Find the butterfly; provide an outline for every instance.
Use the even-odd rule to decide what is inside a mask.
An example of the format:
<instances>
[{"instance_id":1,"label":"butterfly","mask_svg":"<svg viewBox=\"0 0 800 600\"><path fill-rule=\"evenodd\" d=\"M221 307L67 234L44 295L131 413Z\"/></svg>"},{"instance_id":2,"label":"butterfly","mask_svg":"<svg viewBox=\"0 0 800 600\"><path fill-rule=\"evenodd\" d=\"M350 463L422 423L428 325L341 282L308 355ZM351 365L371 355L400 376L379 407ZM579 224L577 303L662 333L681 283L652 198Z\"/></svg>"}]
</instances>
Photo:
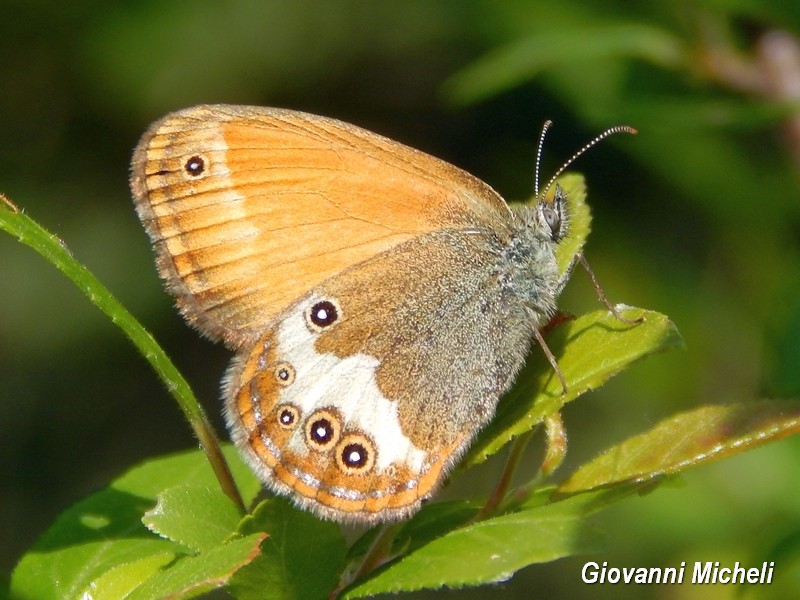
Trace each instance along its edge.
<instances>
[{"instance_id":1,"label":"butterfly","mask_svg":"<svg viewBox=\"0 0 800 600\"><path fill-rule=\"evenodd\" d=\"M223 382L226 420L233 440L248 463L269 488L322 517L342 522L371 524L406 518L431 496L481 428L492 419L500 396L510 387L535 339L562 377L539 331L556 312L556 301L572 270L559 271L554 250L565 235L569 218L566 193L558 186L549 200L541 193L532 204L511 208L490 186L455 166L397 142L337 120L285 109L205 104L175 112L154 123L143 136L132 158L131 185L137 212L154 246L158 270L187 321L211 339L222 341L236 353ZM623 126L607 130L573 157L612 132L634 130Z\"/></svg>"}]
</instances>

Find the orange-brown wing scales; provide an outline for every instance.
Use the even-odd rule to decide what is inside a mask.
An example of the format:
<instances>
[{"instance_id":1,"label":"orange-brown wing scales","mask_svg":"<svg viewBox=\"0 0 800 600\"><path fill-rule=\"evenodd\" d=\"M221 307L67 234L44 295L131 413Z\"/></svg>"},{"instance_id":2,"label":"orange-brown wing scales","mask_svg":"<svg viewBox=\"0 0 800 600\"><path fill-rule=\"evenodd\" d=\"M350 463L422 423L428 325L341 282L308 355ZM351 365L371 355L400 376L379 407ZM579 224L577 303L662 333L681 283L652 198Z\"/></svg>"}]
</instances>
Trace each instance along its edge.
<instances>
[{"instance_id":1,"label":"orange-brown wing scales","mask_svg":"<svg viewBox=\"0 0 800 600\"><path fill-rule=\"evenodd\" d=\"M385 239L379 239L372 243L366 241L352 248L342 248L328 254L308 255L294 255L290 250L286 255L278 253L240 258L233 263L196 270L197 259L195 255L186 265L187 274L182 278L186 285L194 289L193 298L203 306L203 318L208 314L218 321L234 321L240 323L253 323L252 330L256 332L263 327L263 321L272 317L263 304L264 297L269 296L273 306L287 305L296 298L297 289L309 289L318 284L321 271L336 272L342 262L355 263L362 259L363 252L372 250L377 254L383 250ZM215 248L213 257L208 262L217 263L220 249ZM181 261L175 260L177 266Z\"/></svg>"},{"instance_id":2,"label":"orange-brown wing scales","mask_svg":"<svg viewBox=\"0 0 800 600\"><path fill-rule=\"evenodd\" d=\"M153 125L136 150L132 167L132 183L138 211L154 243L161 272L187 318L209 336L223 339L235 348L252 343L271 320L297 298L338 272L417 236L445 226L472 227L506 217L508 208L489 187L455 167L412 149L345 123L292 111L246 107L202 106L174 113ZM193 173L188 162L201 159L202 169Z\"/></svg>"},{"instance_id":3,"label":"orange-brown wing scales","mask_svg":"<svg viewBox=\"0 0 800 600\"><path fill-rule=\"evenodd\" d=\"M409 231L425 232L437 227L484 224L508 217L508 207L499 195L486 184L468 173L446 162L392 140L344 122L295 111L254 107L223 107L231 115L225 133L231 147L244 152L263 147L259 142L267 134L274 142L270 149L286 156L285 165L297 166L297 154L307 157L304 165L314 170L320 181L340 180L356 198L345 200L344 210L355 216L370 219ZM375 200L380 202L380 211L376 214Z\"/></svg>"}]
</instances>

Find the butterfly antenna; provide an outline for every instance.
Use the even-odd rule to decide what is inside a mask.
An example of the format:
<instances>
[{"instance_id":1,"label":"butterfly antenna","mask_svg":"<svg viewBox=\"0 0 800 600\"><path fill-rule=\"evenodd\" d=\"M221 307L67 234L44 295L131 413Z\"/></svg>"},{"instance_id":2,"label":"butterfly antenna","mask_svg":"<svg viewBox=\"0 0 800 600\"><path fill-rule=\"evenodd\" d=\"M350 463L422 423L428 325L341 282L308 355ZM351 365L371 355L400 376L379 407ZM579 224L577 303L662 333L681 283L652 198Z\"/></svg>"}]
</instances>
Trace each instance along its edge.
<instances>
[{"instance_id":1,"label":"butterfly antenna","mask_svg":"<svg viewBox=\"0 0 800 600\"><path fill-rule=\"evenodd\" d=\"M539 180L541 160L545 138L547 133L553 122L549 119L544 122L541 132L536 155L535 168L535 179L534 184L535 198L539 199Z\"/></svg>"},{"instance_id":2,"label":"butterfly antenna","mask_svg":"<svg viewBox=\"0 0 800 600\"><path fill-rule=\"evenodd\" d=\"M612 135L623 132L636 135L638 132L635 128L625 125L620 125L609 128L597 136L592 140L586 144L568 159L555 173L548 182L542 193L544 197L559 176L578 158L588 150L604 139ZM536 173L538 187L538 159ZM549 125L545 123L545 131ZM541 138L544 138L544 130ZM540 151L541 149L541 139L540 141Z\"/></svg>"}]
</instances>

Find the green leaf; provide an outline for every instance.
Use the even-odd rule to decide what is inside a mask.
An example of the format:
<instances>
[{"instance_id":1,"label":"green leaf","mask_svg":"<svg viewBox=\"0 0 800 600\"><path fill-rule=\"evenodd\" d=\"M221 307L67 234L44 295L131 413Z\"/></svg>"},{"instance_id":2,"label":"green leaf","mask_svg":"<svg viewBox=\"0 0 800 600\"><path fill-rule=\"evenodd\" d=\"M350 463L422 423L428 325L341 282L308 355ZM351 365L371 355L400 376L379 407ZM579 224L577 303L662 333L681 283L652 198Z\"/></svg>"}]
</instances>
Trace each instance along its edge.
<instances>
[{"instance_id":1,"label":"green leaf","mask_svg":"<svg viewBox=\"0 0 800 600\"><path fill-rule=\"evenodd\" d=\"M547 343L554 354L568 385L568 392L564 395L560 382L544 356L532 357L520 375L518 383L500 403L497 416L481 434L460 466L461 469L482 462L512 439L528 431L541 422L545 416L557 412L565 404L589 390L599 387L611 377L646 356L682 345L682 340L673 323L665 315L640 309L628 308L622 312L629 319L644 318L641 323L630 325L622 322L605 310L593 312L579 317L553 329L547 336Z\"/></svg>"},{"instance_id":2,"label":"green leaf","mask_svg":"<svg viewBox=\"0 0 800 600\"><path fill-rule=\"evenodd\" d=\"M116 600L120 598L126 598L139 587L141 583L157 573L174 559L175 555L171 553L156 553L145 557L129 562L110 569L88 585L80 597L95 600Z\"/></svg>"},{"instance_id":3,"label":"green leaf","mask_svg":"<svg viewBox=\"0 0 800 600\"><path fill-rule=\"evenodd\" d=\"M161 536L181 544L197 552L208 551L220 545L235 531L241 516L238 510L229 499L220 493L218 488L192 484L168 488L159 494L156 507L146 513L142 520L148 529Z\"/></svg>"},{"instance_id":4,"label":"green leaf","mask_svg":"<svg viewBox=\"0 0 800 600\"><path fill-rule=\"evenodd\" d=\"M188 552L188 548L174 541L163 539L150 532L142 523L143 514L155 506L157 496L166 489L191 484L213 489L217 482L204 454L198 450L143 463L116 480L107 488L77 503L63 513L19 562L12 576L11 589L15 597L41 600L77 597L90 583L98 580L108 571L130 565L119 574L128 578L135 572L143 573L155 563L168 555L178 557ZM246 498L252 499L260 488L260 484L239 458L234 448L227 446L223 451ZM218 490L219 502L230 501ZM177 537L193 539L188 533ZM229 532L234 532L235 522Z\"/></svg>"},{"instance_id":5,"label":"green leaf","mask_svg":"<svg viewBox=\"0 0 800 600\"><path fill-rule=\"evenodd\" d=\"M93 581L112 568L150 557L179 554L185 550L173 542L156 537L147 530L141 522L142 513L152 506L153 500L111 487L91 496L65 511L21 560L12 574L11 589L15 597L40 600L75 598Z\"/></svg>"},{"instance_id":6,"label":"green leaf","mask_svg":"<svg viewBox=\"0 0 800 600\"><path fill-rule=\"evenodd\" d=\"M168 568L158 572L145 581L132 593L128 596L126 600L150 600L156 598L182 599L195 597L199 595L224 586L241 568L252 563L259 555L259 547L267 535L260 533L233 540L196 556L184 557Z\"/></svg>"},{"instance_id":7,"label":"green leaf","mask_svg":"<svg viewBox=\"0 0 800 600\"><path fill-rule=\"evenodd\" d=\"M264 598L288 600L311 600L327 598L335 587L343 570L346 551L346 545L339 526L333 523L320 520L308 513L295 508L282 498L273 498L261 503L251 515L243 520L240 530L242 534L265 531L270 535L261 546L262 555L246 568L238 572L230 584L230 591L239 600L260 600Z\"/></svg>"},{"instance_id":8,"label":"green leaf","mask_svg":"<svg viewBox=\"0 0 800 600\"><path fill-rule=\"evenodd\" d=\"M479 512L483 503L475 500L454 500L451 501L427 503L412 519L405 523L401 530L397 534L394 546L395 551L413 552L417 549L463 525L475 517Z\"/></svg>"},{"instance_id":9,"label":"green leaf","mask_svg":"<svg viewBox=\"0 0 800 600\"><path fill-rule=\"evenodd\" d=\"M611 492L582 495L542 506L534 505L541 500L541 494L530 504L515 512L465 526L436 539L392 563L368 580L357 584L346 592L345 598L360 598L379 593L389 593L446 587L456 588L505 581L520 569L531 564L549 562L565 556L595 551L600 548L603 537L586 523L586 515L631 493L633 488Z\"/></svg>"},{"instance_id":10,"label":"green leaf","mask_svg":"<svg viewBox=\"0 0 800 600\"><path fill-rule=\"evenodd\" d=\"M800 432L800 402L759 401L732 405L704 406L665 419L649 431L631 438L609 449L596 459L581 468L559 487L559 492L574 493L627 481L642 481L679 472L687 468L713 460Z\"/></svg>"},{"instance_id":11,"label":"green leaf","mask_svg":"<svg viewBox=\"0 0 800 600\"><path fill-rule=\"evenodd\" d=\"M182 485L197 485L211 487L216 486L216 479L204 454L196 449L143 462L113 482L110 487L149 498L154 503L161 492L169 488ZM244 499L248 503L252 502L262 487L260 480L253 474L251 469L242 461L236 448L230 444L224 444L222 450Z\"/></svg>"},{"instance_id":12,"label":"green leaf","mask_svg":"<svg viewBox=\"0 0 800 600\"><path fill-rule=\"evenodd\" d=\"M589 207L586 203L587 190L583 176L576 173L567 173L558 178L556 182L566 192L568 213L567 222L567 236L557 245L556 254L560 273L564 274L573 262L575 255L582 250L590 231L591 223L591 215ZM554 194L555 190L551 188L547 196Z\"/></svg>"}]
</instances>

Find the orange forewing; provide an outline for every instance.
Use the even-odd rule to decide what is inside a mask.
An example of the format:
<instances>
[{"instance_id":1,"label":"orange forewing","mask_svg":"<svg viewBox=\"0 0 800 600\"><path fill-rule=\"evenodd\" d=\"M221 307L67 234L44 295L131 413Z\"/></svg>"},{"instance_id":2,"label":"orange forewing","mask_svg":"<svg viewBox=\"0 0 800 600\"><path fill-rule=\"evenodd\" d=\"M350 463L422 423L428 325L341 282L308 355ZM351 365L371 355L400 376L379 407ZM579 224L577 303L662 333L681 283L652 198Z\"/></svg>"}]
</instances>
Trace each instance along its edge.
<instances>
[{"instance_id":1,"label":"orange forewing","mask_svg":"<svg viewBox=\"0 0 800 600\"><path fill-rule=\"evenodd\" d=\"M134 154L131 179L138 211L157 250L159 268L188 319L210 337L223 339L234 348L253 342L279 312L310 289L343 270L414 237L444 227L469 228L507 218L509 208L491 188L462 170L421 152L346 123L293 111L257 107L199 106L168 115L147 131ZM188 159L202 158L203 174L194 177L187 170Z\"/></svg>"}]
</instances>

